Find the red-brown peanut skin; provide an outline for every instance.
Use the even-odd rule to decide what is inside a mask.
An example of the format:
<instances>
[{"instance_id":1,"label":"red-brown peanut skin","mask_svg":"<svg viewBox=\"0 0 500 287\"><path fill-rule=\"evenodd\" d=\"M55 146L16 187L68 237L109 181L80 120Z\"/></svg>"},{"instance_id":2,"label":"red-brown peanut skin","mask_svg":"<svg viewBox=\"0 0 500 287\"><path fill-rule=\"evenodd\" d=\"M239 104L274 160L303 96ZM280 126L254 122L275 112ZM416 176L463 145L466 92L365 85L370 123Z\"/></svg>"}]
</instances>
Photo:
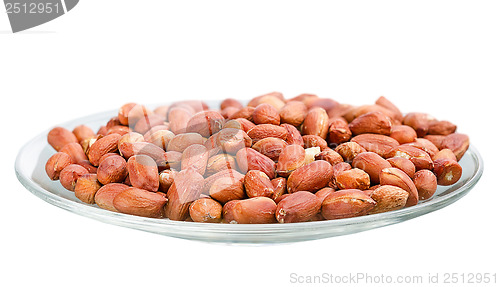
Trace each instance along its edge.
<instances>
[{"instance_id":1,"label":"red-brown peanut skin","mask_svg":"<svg viewBox=\"0 0 500 287\"><path fill-rule=\"evenodd\" d=\"M254 123L257 124L270 124L279 125L280 123L280 115L277 109L271 105L266 103L262 103L262 104L257 105L255 109L252 114L252 118Z\"/></svg>"},{"instance_id":2,"label":"red-brown peanut skin","mask_svg":"<svg viewBox=\"0 0 500 287\"><path fill-rule=\"evenodd\" d=\"M373 134L363 134L355 136L350 140L353 142L355 142L362 146L366 151L374 152L385 158L388 157L387 154L392 148L399 146L399 142L391 137L385 135Z\"/></svg>"},{"instance_id":3,"label":"red-brown peanut skin","mask_svg":"<svg viewBox=\"0 0 500 287\"><path fill-rule=\"evenodd\" d=\"M274 193L273 191L272 199L276 201L277 199L278 198L283 195L287 191L286 188L286 178L280 177L278 177L270 181L272 182Z\"/></svg>"},{"instance_id":4,"label":"red-brown peanut skin","mask_svg":"<svg viewBox=\"0 0 500 287\"><path fill-rule=\"evenodd\" d=\"M130 181L133 187L144 189L150 191L158 191L159 185L159 175L158 168L155 161L151 157L144 155L133 155L127 162L127 167Z\"/></svg>"},{"instance_id":5,"label":"red-brown peanut skin","mask_svg":"<svg viewBox=\"0 0 500 287\"><path fill-rule=\"evenodd\" d=\"M73 162L70 156L65 153L59 152L53 154L47 161L45 166L45 170L48 176L51 180L58 180L61 172L65 167L73 163Z\"/></svg>"},{"instance_id":6,"label":"red-brown peanut skin","mask_svg":"<svg viewBox=\"0 0 500 287\"><path fill-rule=\"evenodd\" d=\"M279 110L285 104L284 99L285 101L283 94L279 92L272 92L259 96L255 97L249 101L247 105L250 106L255 107L263 103L267 103Z\"/></svg>"},{"instance_id":7,"label":"red-brown peanut skin","mask_svg":"<svg viewBox=\"0 0 500 287\"><path fill-rule=\"evenodd\" d=\"M323 151L329 148L328 145L328 144L325 139L321 138L320 136L312 135L305 135L304 137L303 135L304 147L305 148L316 147L320 147L320 150Z\"/></svg>"},{"instance_id":8,"label":"red-brown peanut skin","mask_svg":"<svg viewBox=\"0 0 500 287\"><path fill-rule=\"evenodd\" d=\"M174 151L168 151L170 152L166 152L162 155L162 159L157 161L157 163L158 167L163 169L166 168L174 169L179 170L181 169L181 165L182 153Z\"/></svg>"},{"instance_id":9,"label":"red-brown peanut skin","mask_svg":"<svg viewBox=\"0 0 500 287\"><path fill-rule=\"evenodd\" d=\"M229 120L233 119L237 119L242 118L251 122L252 120L252 116L253 112L255 109L255 107L252 107L248 106L242 108L238 111L234 113L228 118Z\"/></svg>"},{"instance_id":10,"label":"red-brown peanut skin","mask_svg":"<svg viewBox=\"0 0 500 287\"><path fill-rule=\"evenodd\" d=\"M222 205L218 202L210 198L200 198L192 203L189 207L189 211L190 217L194 222L219 223L222 219Z\"/></svg>"},{"instance_id":11,"label":"red-brown peanut skin","mask_svg":"<svg viewBox=\"0 0 500 287\"><path fill-rule=\"evenodd\" d=\"M437 190L437 179L435 175L432 171L423 169L415 173L413 180L418 192L420 200L425 200L431 198Z\"/></svg>"},{"instance_id":12,"label":"red-brown peanut skin","mask_svg":"<svg viewBox=\"0 0 500 287\"><path fill-rule=\"evenodd\" d=\"M437 185L447 186L451 185L457 182L461 178L462 172L462 168L459 163L451 159L444 158L442 159L437 159L434 163L434 167L433 171L437 178Z\"/></svg>"},{"instance_id":13,"label":"red-brown peanut skin","mask_svg":"<svg viewBox=\"0 0 500 287\"><path fill-rule=\"evenodd\" d=\"M368 174L364 171L358 168L353 168L342 172L335 176L335 182L336 186L340 189L354 189L365 190L370 187L370 178Z\"/></svg>"},{"instance_id":14,"label":"red-brown peanut skin","mask_svg":"<svg viewBox=\"0 0 500 287\"><path fill-rule=\"evenodd\" d=\"M232 177L228 176L224 176L215 180L211 185L208 194L214 199L223 204L229 201L234 200L244 199L246 196L243 180L244 178L239 179Z\"/></svg>"},{"instance_id":15,"label":"red-brown peanut skin","mask_svg":"<svg viewBox=\"0 0 500 287\"><path fill-rule=\"evenodd\" d=\"M146 108L136 103L127 103L123 105L119 109L118 113L118 117L117 115L120 124L127 126L129 125L129 116L130 112L133 119L134 117L138 117L141 115L142 117L146 116L147 113Z\"/></svg>"},{"instance_id":16,"label":"red-brown peanut skin","mask_svg":"<svg viewBox=\"0 0 500 287\"><path fill-rule=\"evenodd\" d=\"M88 170L81 166L76 164L71 164L67 166L60 172L59 178L61 185L66 189L70 191L74 191L76 183L79 177L83 175L88 173Z\"/></svg>"},{"instance_id":17,"label":"red-brown peanut skin","mask_svg":"<svg viewBox=\"0 0 500 287\"><path fill-rule=\"evenodd\" d=\"M306 106L310 109L317 107L320 107L327 111L328 111L336 107L336 106L340 104L336 101L330 98L317 98L313 99L310 99L312 100L306 102Z\"/></svg>"},{"instance_id":18,"label":"red-brown peanut skin","mask_svg":"<svg viewBox=\"0 0 500 287\"><path fill-rule=\"evenodd\" d=\"M106 130L106 135L108 135L114 133L122 135L122 136L132 131L131 130L129 127L126 126L116 125L111 127Z\"/></svg>"},{"instance_id":19,"label":"red-brown peanut skin","mask_svg":"<svg viewBox=\"0 0 500 287\"><path fill-rule=\"evenodd\" d=\"M104 155L100 158L98 165L99 166L101 165L104 160L110 157L115 156L120 156L116 153L108 153Z\"/></svg>"},{"instance_id":20,"label":"red-brown peanut skin","mask_svg":"<svg viewBox=\"0 0 500 287\"><path fill-rule=\"evenodd\" d=\"M262 154L256 151L251 148L244 148L237 152L236 157L237 163L240 171L245 174L248 170L259 170L263 172L272 180L275 176L275 165L274 161Z\"/></svg>"},{"instance_id":21,"label":"red-brown peanut skin","mask_svg":"<svg viewBox=\"0 0 500 287\"><path fill-rule=\"evenodd\" d=\"M248 133L249 130L256 126L254 123L244 118L238 118L233 121L235 121L239 123L240 129L241 129L247 133Z\"/></svg>"},{"instance_id":22,"label":"red-brown peanut skin","mask_svg":"<svg viewBox=\"0 0 500 287\"><path fill-rule=\"evenodd\" d=\"M383 107L393 112L394 114L394 119L398 121L402 121L403 119L403 115L397 106L393 104L393 103L383 96L381 96L376 100L375 104Z\"/></svg>"},{"instance_id":23,"label":"red-brown peanut skin","mask_svg":"<svg viewBox=\"0 0 500 287\"><path fill-rule=\"evenodd\" d=\"M412 146L422 150L423 151L427 153L428 153L431 158L440 151L439 150L431 141L423 138L417 138L414 142L403 144L405 145Z\"/></svg>"},{"instance_id":24,"label":"red-brown peanut skin","mask_svg":"<svg viewBox=\"0 0 500 287\"><path fill-rule=\"evenodd\" d=\"M377 154L373 152L364 152L359 154L353 159L352 164L353 168L358 168L365 171L369 175L372 186L380 183L379 175L381 170L384 168L391 167L391 164L386 160Z\"/></svg>"},{"instance_id":25,"label":"red-brown peanut skin","mask_svg":"<svg viewBox=\"0 0 500 287\"><path fill-rule=\"evenodd\" d=\"M409 159L401 157L392 157L387 159L387 160L391 165L393 167L398 168L403 171L411 178L413 178L416 170L414 165Z\"/></svg>"},{"instance_id":26,"label":"red-brown peanut skin","mask_svg":"<svg viewBox=\"0 0 500 287\"><path fill-rule=\"evenodd\" d=\"M181 134L178 134L173 138L169 141L169 143L167 147L167 151L174 151L181 152L181 153L189 146L193 144L204 144L204 139L200 134L196 133L185 133Z\"/></svg>"},{"instance_id":27,"label":"red-brown peanut skin","mask_svg":"<svg viewBox=\"0 0 500 287\"><path fill-rule=\"evenodd\" d=\"M165 124L164 123L164 117L157 115L152 113L145 117L139 119L134 126L133 130L139 133L144 134L153 127L161 125Z\"/></svg>"},{"instance_id":28,"label":"red-brown peanut skin","mask_svg":"<svg viewBox=\"0 0 500 287\"><path fill-rule=\"evenodd\" d=\"M270 137L269 137L261 140L260 140L253 145L252 148L273 160L273 161L277 161L280 155L284 149L288 144L284 140L276 138Z\"/></svg>"},{"instance_id":29,"label":"red-brown peanut skin","mask_svg":"<svg viewBox=\"0 0 500 287\"><path fill-rule=\"evenodd\" d=\"M174 181L174 176L177 172L177 171L169 169L167 169L159 173L159 191L166 193Z\"/></svg>"},{"instance_id":30,"label":"red-brown peanut skin","mask_svg":"<svg viewBox=\"0 0 500 287\"><path fill-rule=\"evenodd\" d=\"M302 131L303 135L315 135L319 136L324 139L326 139L328 133L329 127L329 119L328 115L325 110L326 109L315 107L308 111L302 125Z\"/></svg>"},{"instance_id":31,"label":"red-brown peanut skin","mask_svg":"<svg viewBox=\"0 0 500 287\"><path fill-rule=\"evenodd\" d=\"M392 168L386 168L381 171L380 176L380 185L391 185L399 187L405 190L409 193L409 196L406 203L406 207L412 206L417 204L419 199L417 190L413 181L406 173L399 169L391 167Z\"/></svg>"},{"instance_id":32,"label":"red-brown peanut skin","mask_svg":"<svg viewBox=\"0 0 500 287\"><path fill-rule=\"evenodd\" d=\"M72 132L80 143L84 140L95 137L96 136L93 130L89 127L85 125L79 125L75 127Z\"/></svg>"},{"instance_id":33,"label":"red-brown peanut skin","mask_svg":"<svg viewBox=\"0 0 500 287\"><path fill-rule=\"evenodd\" d=\"M159 218L163 217L163 211L164 207L167 202L166 198L160 194L148 191L140 188L131 187L124 190L115 196L113 200L113 205L119 212L138 216L155 218Z\"/></svg>"},{"instance_id":34,"label":"red-brown peanut skin","mask_svg":"<svg viewBox=\"0 0 500 287\"><path fill-rule=\"evenodd\" d=\"M359 154L366 151L367 150L357 143L353 142L346 142L339 145L335 148L335 152L342 156L343 159L348 162L352 162L353 159Z\"/></svg>"},{"instance_id":35,"label":"red-brown peanut skin","mask_svg":"<svg viewBox=\"0 0 500 287\"><path fill-rule=\"evenodd\" d=\"M287 193L285 194L284 194L280 196L275 199L274 200L276 204L279 204L280 201L287 197L291 195L292 194Z\"/></svg>"},{"instance_id":36,"label":"red-brown peanut skin","mask_svg":"<svg viewBox=\"0 0 500 287\"><path fill-rule=\"evenodd\" d=\"M381 112L387 116L391 118L391 120L396 122L398 121L397 117L393 111L379 105L360 105L362 106L353 107L346 109L345 113L341 115L349 122L351 122L356 118L364 114L366 114L372 112Z\"/></svg>"},{"instance_id":37,"label":"red-brown peanut skin","mask_svg":"<svg viewBox=\"0 0 500 287\"><path fill-rule=\"evenodd\" d=\"M251 129L247 132L248 136L252 139L253 142L256 142L264 138L271 137L279 138L285 140L287 139L287 135L288 135L287 131L284 127L270 124L259 124L261 125L257 125Z\"/></svg>"},{"instance_id":38,"label":"red-brown peanut skin","mask_svg":"<svg viewBox=\"0 0 500 287\"><path fill-rule=\"evenodd\" d=\"M155 114L161 116L166 120L167 113L170 107L170 105L159 105L161 106L157 106L153 111Z\"/></svg>"},{"instance_id":39,"label":"red-brown peanut skin","mask_svg":"<svg viewBox=\"0 0 500 287\"><path fill-rule=\"evenodd\" d=\"M154 130L152 129L145 134L145 138L147 138L147 141L159 147L163 150L166 150L170 141L175 135L174 133L168 130L163 130L163 129L152 132Z\"/></svg>"},{"instance_id":40,"label":"red-brown peanut skin","mask_svg":"<svg viewBox=\"0 0 500 287\"><path fill-rule=\"evenodd\" d=\"M227 98L223 100L220 105L220 109L223 110L228 107L235 107L239 109L243 108L243 105L237 99L231 98Z\"/></svg>"},{"instance_id":41,"label":"red-brown peanut skin","mask_svg":"<svg viewBox=\"0 0 500 287\"><path fill-rule=\"evenodd\" d=\"M181 134L186 132L187 123L192 116L192 111L179 107L175 107L170 109L168 113L168 117L170 125L170 130L175 134Z\"/></svg>"},{"instance_id":42,"label":"red-brown peanut skin","mask_svg":"<svg viewBox=\"0 0 500 287\"><path fill-rule=\"evenodd\" d=\"M433 161L428 153L418 148L412 146L406 145L400 145L390 150L387 154L387 158L394 157L401 157L409 159L415 166L416 170L424 169L428 169L432 170L433 166Z\"/></svg>"},{"instance_id":43,"label":"red-brown peanut skin","mask_svg":"<svg viewBox=\"0 0 500 287\"><path fill-rule=\"evenodd\" d=\"M116 152L118 149L118 143L122 135L116 134L111 134L103 137L99 139L91 145L88 151L88 156L89 160L93 165L97 166L100 159L104 154L109 153Z\"/></svg>"},{"instance_id":44,"label":"red-brown peanut skin","mask_svg":"<svg viewBox=\"0 0 500 287\"><path fill-rule=\"evenodd\" d=\"M445 135L445 136L456 132L457 126L454 124L448 121L437 121L429 124L428 134L433 135Z\"/></svg>"},{"instance_id":45,"label":"red-brown peanut skin","mask_svg":"<svg viewBox=\"0 0 500 287\"><path fill-rule=\"evenodd\" d=\"M88 158L84 151L82 147L79 143L69 143L64 146L64 147L60 149L60 152L63 152L71 156L73 162L77 163L83 161L88 160Z\"/></svg>"},{"instance_id":46,"label":"red-brown peanut skin","mask_svg":"<svg viewBox=\"0 0 500 287\"><path fill-rule=\"evenodd\" d=\"M322 203L326 197L335 192L336 192L336 190L332 188L328 187L325 187L315 193L315 196L318 197L319 201Z\"/></svg>"},{"instance_id":47,"label":"red-brown peanut skin","mask_svg":"<svg viewBox=\"0 0 500 287\"><path fill-rule=\"evenodd\" d=\"M374 209L370 210L370 214L381 213L401 209L405 207L409 194L407 191L399 187L390 185L382 185L376 187L372 189L370 195L377 203Z\"/></svg>"},{"instance_id":48,"label":"red-brown peanut skin","mask_svg":"<svg viewBox=\"0 0 500 287\"><path fill-rule=\"evenodd\" d=\"M456 157L452 150L448 149L442 149L432 157L432 160L435 161L439 159L448 159L452 160L457 161Z\"/></svg>"},{"instance_id":49,"label":"red-brown peanut skin","mask_svg":"<svg viewBox=\"0 0 500 287\"><path fill-rule=\"evenodd\" d=\"M163 149L151 143L145 142L136 142L128 143L130 142L125 142L120 145L120 154L126 159L127 159L134 155L146 155L154 159L154 160L158 160L162 159L163 155L165 152Z\"/></svg>"},{"instance_id":50,"label":"red-brown peanut skin","mask_svg":"<svg viewBox=\"0 0 500 287\"><path fill-rule=\"evenodd\" d=\"M116 195L120 193L124 190L129 188L130 186L120 183L108 183L110 184L103 185L96 193L94 197L94 201L99 207L107 210L112 211L119 212L113 205L113 201Z\"/></svg>"},{"instance_id":51,"label":"red-brown peanut skin","mask_svg":"<svg viewBox=\"0 0 500 287\"><path fill-rule=\"evenodd\" d=\"M106 128L106 134L110 129L110 128L121 125L119 120L118 116L114 116L116 117L111 117L107 122L105 126Z\"/></svg>"},{"instance_id":52,"label":"red-brown peanut skin","mask_svg":"<svg viewBox=\"0 0 500 287\"><path fill-rule=\"evenodd\" d=\"M306 156L304 148L301 146L296 144L292 144L285 147L279 156L278 161L276 167L277 173L282 176L288 176L291 172L300 167L304 165L305 161L305 156Z\"/></svg>"},{"instance_id":53,"label":"red-brown peanut skin","mask_svg":"<svg viewBox=\"0 0 500 287\"><path fill-rule=\"evenodd\" d=\"M223 208L223 216L224 222L228 223L249 224L267 224L276 222L275 214L277 206L273 199L266 197L255 197L253 198L238 200L234 200L225 204Z\"/></svg>"},{"instance_id":54,"label":"red-brown peanut skin","mask_svg":"<svg viewBox=\"0 0 500 287\"><path fill-rule=\"evenodd\" d=\"M321 160L314 161L309 164L296 169L292 172L288 178L287 183L288 192L293 193L299 191L307 191L314 192L324 187L326 187L331 180L333 176L333 168L328 162Z\"/></svg>"},{"instance_id":55,"label":"red-brown peanut skin","mask_svg":"<svg viewBox=\"0 0 500 287\"><path fill-rule=\"evenodd\" d=\"M124 181L128 174L127 169L127 161L122 157L118 155L112 155L103 160L97 169L97 177L100 183L104 185L110 183L119 183Z\"/></svg>"},{"instance_id":56,"label":"red-brown peanut skin","mask_svg":"<svg viewBox=\"0 0 500 287\"><path fill-rule=\"evenodd\" d=\"M392 126L390 118L380 112L376 111L361 115L353 120L349 125L349 128L353 135L357 135L366 133L377 134L390 135Z\"/></svg>"},{"instance_id":57,"label":"red-brown peanut skin","mask_svg":"<svg viewBox=\"0 0 500 287\"><path fill-rule=\"evenodd\" d=\"M332 167L333 175L329 183L328 184L329 187L336 189L338 189L338 187L336 185L335 177L342 172L348 170L350 170L352 167L349 163L345 162L341 162L336 164Z\"/></svg>"},{"instance_id":58,"label":"red-brown peanut skin","mask_svg":"<svg viewBox=\"0 0 500 287\"><path fill-rule=\"evenodd\" d=\"M390 137L395 139L396 140L401 144L403 144L413 142L417 139L417 135L414 129L409 126L405 125L394 125L391 130Z\"/></svg>"},{"instance_id":59,"label":"red-brown peanut skin","mask_svg":"<svg viewBox=\"0 0 500 287\"><path fill-rule=\"evenodd\" d=\"M189 168L193 168L202 175L205 173L207 165L208 157L208 152L205 146L197 144L194 144L185 149L182 154L181 161L181 171Z\"/></svg>"},{"instance_id":60,"label":"red-brown peanut skin","mask_svg":"<svg viewBox=\"0 0 500 287\"><path fill-rule=\"evenodd\" d=\"M180 106L181 106L187 109L188 107L193 113L197 113L197 112L209 110L209 108L208 104L201 100L181 100L183 101L178 101L172 104L171 107Z\"/></svg>"},{"instance_id":61,"label":"red-brown peanut skin","mask_svg":"<svg viewBox=\"0 0 500 287\"><path fill-rule=\"evenodd\" d=\"M95 203L95 196L96 192L100 189L101 185L98 180L96 174L92 174L88 173L83 175L78 178L76 182L74 191L76 197L84 203L93 204Z\"/></svg>"},{"instance_id":62,"label":"red-brown peanut skin","mask_svg":"<svg viewBox=\"0 0 500 287\"><path fill-rule=\"evenodd\" d=\"M122 151L122 145L125 143L129 143L144 142L145 140L143 135L136 132L131 132L122 136L118 142L118 149L122 154L121 149ZM133 155L134 154L130 154L129 156Z\"/></svg>"},{"instance_id":63,"label":"red-brown peanut skin","mask_svg":"<svg viewBox=\"0 0 500 287\"><path fill-rule=\"evenodd\" d=\"M326 149L315 156L315 160L324 160L328 162L333 166L337 164L338 163L345 161L344 160L340 154L329 148Z\"/></svg>"},{"instance_id":64,"label":"red-brown peanut skin","mask_svg":"<svg viewBox=\"0 0 500 287\"><path fill-rule=\"evenodd\" d=\"M376 202L370 197L360 190L354 189L348 189L335 192L327 196L322 203L321 213L325 219L330 220L354 217L365 215L369 213L376 205Z\"/></svg>"},{"instance_id":65,"label":"red-brown peanut skin","mask_svg":"<svg viewBox=\"0 0 500 287\"><path fill-rule=\"evenodd\" d=\"M413 128L416 132L418 137L422 137L426 135L428 132L429 127L429 123L432 121L432 117L425 113L417 113L413 112L405 115L403 120L403 124L407 125Z\"/></svg>"},{"instance_id":66,"label":"red-brown peanut skin","mask_svg":"<svg viewBox=\"0 0 500 287\"><path fill-rule=\"evenodd\" d=\"M328 137L330 142L336 145L349 141L352 136L352 132L350 130L347 122L342 118L337 118L335 119L331 119L330 122L329 132Z\"/></svg>"},{"instance_id":67,"label":"red-brown peanut skin","mask_svg":"<svg viewBox=\"0 0 500 287\"><path fill-rule=\"evenodd\" d=\"M297 127L301 125L305 118L307 112L307 108L304 103L303 103L299 101L288 101L280 110L279 112L281 121L281 123L284 123L292 125Z\"/></svg>"},{"instance_id":68,"label":"red-brown peanut skin","mask_svg":"<svg viewBox=\"0 0 500 287\"><path fill-rule=\"evenodd\" d=\"M75 135L70 131L65 128L61 127L54 127L54 128L50 130L47 136L47 140L50 145L57 151L58 151L66 145L66 144L71 143L78 143L78 141Z\"/></svg>"},{"instance_id":69,"label":"red-brown peanut skin","mask_svg":"<svg viewBox=\"0 0 500 287\"><path fill-rule=\"evenodd\" d=\"M448 149L452 150L455 154L458 162L469 148L469 138L467 135L459 133L454 133L449 135L444 138L441 144L441 149Z\"/></svg>"},{"instance_id":70,"label":"red-brown peanut skin","mask_svg":"<svg viewBox=\"0 0 500 287\"><path fill-rule=\"evenodd\" d=\"M215 147L219 146L224 152L229 154L234 155L240 150L246 147L252 147L252 139L248 136L246 132L242 130L233 128L225 128L214 135L215 139Z\"/></svg>"},{"instance_id":71,"label":"red-brown peanut skin","mask_svg":"<svg viewBox=\"0 0 500 287\"><path fill-rule=\"evenodd\" d=\"M442 142L446 136L440 135L426 135L424 138L432 142L437 148L441 150L442 149L441 144L442 146Z\"/></svg>"},{"instance_id":72,"label":"red-brown peanut skin","mask_svg":"<svg viewBox=\"0 0 500 287\"><path fill-rule=\"evenodd\" d=\"M93 165L87 160L88 161L83 161L76 163L79 165L80 165L86 169L90 173L97 173L97 167L96 167Z\"/></svg>"},{"instance_id":73,"label":"red-brown peanut skin","mask_svg":"<svg viewBox=\"0 0 500 287\"><path fill-rule=\"evenodd\" d=\"M274 192L274 188L268 176L264 173L260 171L256 170L249 170L245 176L244 180L244 184L247 196L251 198L254 197L272 197Z\"/></svg>"},{"instance_id":74,"label":"red-brown peanut skin","mask_svg":"<svg viewBox=\"0 0 500 287\"><path fill-rule=\"evenodd\" d=\"M321 202L319 198L312 193L307 191L298 191L283 199L277 204L276 213L275 211L276 218L279 223L306 222L312 220L321 209Z\"/></svg>"},{"instance_id":75,"label":"red-brown peanut skin","mask_svg":"<svg viewBox=\"0 0 500 287\"><path fill-rule=\"evenodd\" d=\"M239 108L233 107L227 107L227 108L220 111L221 115L226 119L227 119L234 114L240 110Z\"/></svg>"},{"instance_id":76,"label":"red-brown peanut skin","mask_svg":"<svg viewBox=\"0 0 500 287\"><path fill-rule=\"evenodd\" d=\"M201 196L204 183L204 177L197 172L193 168L189 168L174 175L174 182L167 192L167 197L169 202L165 210L165 216L172 220L181 221L187 219L189 212L189 205Z\"/></svg>"},{"instance_id":77,"label":"red-brown peanut skin","mask_svg":"<svg viewBox=\"0 0 500 287\"><path fill-rule=\"evenodd\" d=\"M244 174L241 173L234 169L225 169L205 178L204 180L202 192L203 194L208 195L211 188L215 181L219 179L224 177L228 177L234 180L235 181L240 181L243 186Z\"/></svg>"},{"instance_id":78,"label":"red-brown peanut skin","mask_svg":"<svg viewBox=\"0 0 500 287\"><path fill-rule=\"evenodd\" d=\"M284 140L290 145L295 144L299 145L303 147L304 146L304 142L302 136L300 132L295 126L288 124L284 123L286 124L281 124L280 127L284 128L286 132L286 136Z\"/></svg>"},{"instance_id":79,"label":"red-brown peanut skin","mask_svg":"<svg viewBox=\"0 0 500 287\"><path fill-rule=\"evenodd\" d=\"M219 112L215 111L207 110L209 111L202 111L195 114L187 123L186 132L191 133L198 133L204 137L208 137L220 131L225 120L223 116Z\"/></svg>"}]
</instances>

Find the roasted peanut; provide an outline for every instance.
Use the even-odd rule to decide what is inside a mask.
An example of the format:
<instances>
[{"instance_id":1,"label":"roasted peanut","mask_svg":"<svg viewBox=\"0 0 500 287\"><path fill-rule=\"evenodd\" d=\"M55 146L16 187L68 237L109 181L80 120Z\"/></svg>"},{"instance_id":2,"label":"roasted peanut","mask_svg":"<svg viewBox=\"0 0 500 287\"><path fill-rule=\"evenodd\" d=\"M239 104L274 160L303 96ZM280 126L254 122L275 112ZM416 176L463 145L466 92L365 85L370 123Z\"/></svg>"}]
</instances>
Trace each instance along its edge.
<instances>
[{"instance_id":1,"label":"roasted peanut","mask_svg":"<svg viewBox=\"0 0 500 287\"><path fill-rule=\"evenodd\" d=\"M54 127L54 128L50 130L47 136L47 140L50 145L57 151L58 151L66 145L66 144L71 143L78 143L78 140L76 136L70 131L63 127Z\"/></svg>"},{"instance_id":2,"label":"roasted peanut","mask_svg":"<svg viewBox=\"0 0 500 287\"><path fill-rule=\"evenodd\" d=\"M302 222L310 221L312 219L318 214L321 208L321 200L312 193L307 191L298 191L283 199L278 203L275 214L276 218L279 223Z\"/></svg>"},{"instance_id":3,"label":"roasted peanut","mask_svg":"<svg viewBox=\"0 0 500 287\"><path fill-rule=\"evenodd\" d=\"M77 179L74 189L75 195L80 201L90 204L95 204L95 195L102 185L98 180L98 176L96 174L92 174L88 173L89 174L84 174Z\"/></svg>"},{"instance_id":4,"label":"roasted peanut","mask_svg":"<svg viewBox=\"0 0 500 287\"><path fill-rule=\"evenodd\" d=\"M415 173L413 180L418 192L420 200L424 200L428 199L433 196L436 191L437 187L437 179L433 172L429 170L420 170Z\"/></svg>"},{"instance_id":5,"label":"roasted peanut","mask_svg":"<svg viewBox=\"0 0 500 287\"><path fill-rule=\"evenodd\" d=\"M150 110L143 105L132 103L125 104L95 132L86 125L76 126L72 132L62 127L53 128L47 135L47 141L57 152L46 161L45 170L50 179L57 180L83 202L97 205L104 209L133 215L184 221L219 223L284 223L339 219L391 211L415 205L421 200L431 199L438 185L452 185L461 178L462 168L458 162L469 148L468 135L456 133L456 124L443 120L439 120L425 113L403 113L391 102L382 96L373 104L353 106L311 94L302 94L287 101L279 91L252 98L245 107L238 100L229 98L220 103L220 109L212 110L203 101L191 100L177 102Z\"/></svg>"},{"instance_id":6,"label":"roasted peanut","mask_svg":"<svg viewBox=\"0 0 500 287\"><path fill-rule=\"evenodd\" d=\"M375 208L376 202L370 197L360 190L354 189L347 189L331 193L322 201L321 213L325 219L329 220L355 217L365 215Z\"/></svg>"},{"instance_id":7,"label":"roasted peanut","mask_svg":"<svg viewBox=\"0 0 500 287\"><path fill-rule=\"evenodd\" d=\"M245 176L244 180L244 184L247 196L251 198L254 197L272 197L274 192L274 187L271 182L268 176L264 173L260 171L256 170L249 170Z\"/></svg>"},{"instance_id":8,"label":"roasted peanut","mask_svg":"<svg viewBox=\"0 0 500 287\"><path fill-rule=\"evenodd\" d=\"M192 203L189 207L189 212L191 219L196 222L200 222L217 223L222 220L222 205L216 201L212 199L208 198L200 198Z\"/></svg>"},{"instance_id":9,"label":"roasted peanut","mask_svg":"<svg viewBox=\"0 0 500 287\"><path fill-rule=\"evenodd\" d=\"M67 154L62 152L57 152L48 159L45 166L45 170L48 176L51 180L58 180L61 172L64 168L73 163L73 161L71 157Z\"/></svg>"},{"instance_id":10,"label":"roasted peanut","mask_svg":"<svg viewBox=\"0 0 500 287\"><path fill-rule=\"evenodd\" d=\"M277 206L273 200L267 197L256 197L242 200L234 200L225 204L223 208L223 216L224 222L230 223L247 224L264 224L276 222L275 214Z\"/></svg>"}]
</instances>

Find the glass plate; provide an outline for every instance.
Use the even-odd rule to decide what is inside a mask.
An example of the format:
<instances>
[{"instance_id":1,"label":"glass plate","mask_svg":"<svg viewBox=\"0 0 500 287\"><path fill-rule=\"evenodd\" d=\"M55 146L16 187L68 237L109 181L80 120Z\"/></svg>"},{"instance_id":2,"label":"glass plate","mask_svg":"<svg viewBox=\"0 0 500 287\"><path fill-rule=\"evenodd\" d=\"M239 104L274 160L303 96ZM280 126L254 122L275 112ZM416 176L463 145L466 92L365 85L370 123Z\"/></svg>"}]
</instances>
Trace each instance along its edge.
<instances>
[{"instance_id":1,"label":"glass plate","mask_svg":"<svg viewBox=\"0 0 500 287\"><path fill-rule=\"evenodd\" d=\"M463 168L462 178L455 185L444 187L440 186L433 197L414 206L395 211L353 218L325 221L301 223L277 224L216 224L172 221L168 219L153 219L118 213L101 209L95 205L85 204L78 200L73 193L64 189L58 181L51 181L47 176L44 169L47 159L55 152L46 140L48 130L26 143L19 151L15 164L16 175L21 183L33 194L49 203L77 214L111 224L179 238L215 242L240 243L275 243L311 240L355 233L404 221L437 210L453 203L468 193L481 177L483 170L483 162L477 150L472 145L460 161ZM96 130L110 118L116 115L118 111L110 111L73 120L59 125L71 129L80 124L85 124Z\"/></svg>"}]
</instances>

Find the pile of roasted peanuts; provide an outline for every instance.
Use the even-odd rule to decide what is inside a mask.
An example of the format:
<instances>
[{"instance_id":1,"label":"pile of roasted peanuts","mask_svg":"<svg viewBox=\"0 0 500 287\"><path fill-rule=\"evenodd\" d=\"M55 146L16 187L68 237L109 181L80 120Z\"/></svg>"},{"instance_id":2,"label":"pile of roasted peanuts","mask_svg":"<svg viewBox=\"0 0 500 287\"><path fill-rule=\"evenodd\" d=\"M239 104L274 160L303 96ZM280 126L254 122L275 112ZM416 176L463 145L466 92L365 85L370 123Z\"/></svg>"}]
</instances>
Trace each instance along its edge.
<instances>
[{"instance_id":1,"label":"pile of roasted peanuts","mask_svg":"<svg viewBox=\"0 0 500 287\"><path fill-rule=\"evenodd\" d=\"M234 99L226 99L221 102L220 109L211 109L203 101L183 101L151 110L141 104L127 103L120 108L116 116L112 118L96 132L86 125L78 125L71 131L62 127L55 127L47 135L48 142L57 152L48 159L45 169L50 179L59 180L61 185L83 202L111 211L146 217L167 218L171 220L217 223L288 223L340 219L397 210L414 205L433 196L438 185L452 185L460 179L462 171L459 161L469 147L468 135L456 133L456 126L448 121L437 119L425 113L414 112L403 115L397 107L384 97L378 98L374 104L355 106L310 94L303 94L286 100L281 93L275 92L253 98L245 105Z\"/></svg>"}]
</instances>

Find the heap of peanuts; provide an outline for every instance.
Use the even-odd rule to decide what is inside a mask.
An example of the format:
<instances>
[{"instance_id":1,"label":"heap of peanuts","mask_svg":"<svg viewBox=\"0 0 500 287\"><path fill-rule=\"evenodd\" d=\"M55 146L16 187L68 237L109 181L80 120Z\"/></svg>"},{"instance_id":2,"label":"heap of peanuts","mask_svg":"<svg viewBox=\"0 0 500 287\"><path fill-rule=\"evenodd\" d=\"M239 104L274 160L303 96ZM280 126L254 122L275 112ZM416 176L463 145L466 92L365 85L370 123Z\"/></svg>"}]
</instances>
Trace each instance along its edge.
<instances>
[{"instance_id":1,"label":"heap of peanuts","mask_svg":"<svg viewBox=\"0 0 500 287\"><path fill-rule=\"evenodd\" d=\"M81 201L107 210L139 216L185 221L220 223L284 223L339 219L391 211L415 205L420 201L431 198L439 185L452 185L460 179L463 170L458 162L470 146L468 135L456 133L456 126L448 121L438 120L425 113L410 113L403 115L397 107L384 97L380 97L374 104L357 106L338 103L334 100L310 94L303 94L288 100L280 93L275 92L253 98L245 107L234 98L221 101L220 110L211 110L203 101L183 101L151 110L140 104L130 103L123 105L116 116L112 118L96 132L82 124L71 130L56 126L48 134L48 142L57 152L49 158L46 164L47 175L75 194Z\"/></svg>"}]
</instances>

